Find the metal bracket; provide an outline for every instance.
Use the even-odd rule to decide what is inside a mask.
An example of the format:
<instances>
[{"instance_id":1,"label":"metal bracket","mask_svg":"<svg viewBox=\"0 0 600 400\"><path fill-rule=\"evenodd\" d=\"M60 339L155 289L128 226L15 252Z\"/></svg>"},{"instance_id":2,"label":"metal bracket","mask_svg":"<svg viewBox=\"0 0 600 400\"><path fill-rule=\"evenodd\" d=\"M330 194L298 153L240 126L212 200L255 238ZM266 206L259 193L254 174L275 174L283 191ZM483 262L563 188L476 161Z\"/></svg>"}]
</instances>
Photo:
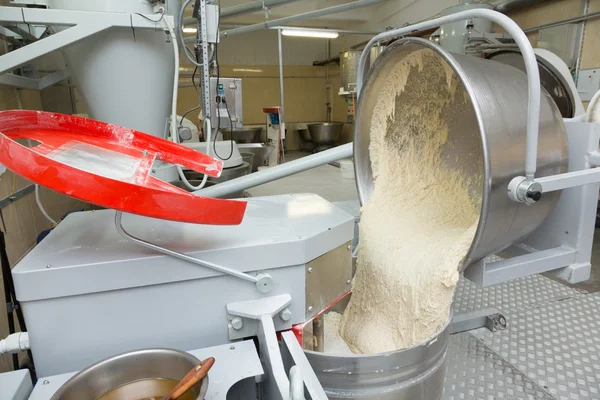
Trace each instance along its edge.
<instances>
[{"instance_id":1,"label":"metal bracket","mask_svg":"<svg viewBox=\"0 0 600 400\"><path fill-rule=\"evenodd\" d=\"M265 273L261 273L255 276L209 262L199 260L193 257L159 246L136 237L128 233L124 228L122 224L122 211L116 211L115 216L115 225L117 230L122 237L146 248L204 267L254 283L258 291L262 293L269 292L273 286L273 280L269 274Z\"/></svg>"},{"instance_id":2,"label":"metal bracket","mask_svg":"<svg viewBox=\"0 0 600 400\"><path fill-rule=\"evenodd\" d=\"M32 184L21 189L12 194L11 195L0 200L0 210L18 200L22 198L28 194L34 191L36 185Z\"/></svg>"},{"instance_id":3,"label":"metal bracket","mask_svg":"<svg viewBox=\"0 0 600 400\"><path fill-rule=\"evenodd\" d=\"M286 308L291 302L291 296L288 294L254 300L227 304L227 312L232 315L258 321L258 330L259 352L261 360L266 373L265 379L261 382L267 395L266 398L281 399L288 399L290 391L290 384L285 371L277 337L273 317Z\"/></svg>"},{"instance_id":4,"label":"metal bracket","mask_svg":"<svg viewBox=\"0 0 600 400\"><path fill-rule=\"evenodd\" d=\"M493 332L504 330L507 326L506 318L495 308L484 309L476 310L454 315L450 330L450 334L454 334L484 327Z\"/></svg>"}]
</instances>

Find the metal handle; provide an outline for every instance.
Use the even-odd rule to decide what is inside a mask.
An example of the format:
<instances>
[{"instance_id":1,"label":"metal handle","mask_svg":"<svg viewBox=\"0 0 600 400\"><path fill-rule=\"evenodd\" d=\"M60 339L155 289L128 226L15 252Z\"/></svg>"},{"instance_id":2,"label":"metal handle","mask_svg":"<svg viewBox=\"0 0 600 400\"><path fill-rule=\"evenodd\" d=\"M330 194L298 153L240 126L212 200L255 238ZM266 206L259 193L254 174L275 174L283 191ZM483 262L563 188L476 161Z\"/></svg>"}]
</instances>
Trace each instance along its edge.
<instances>
[{"instance_id":1,"label":"metal handle","mask_svg":"<svg viewBox=\"0 0 600 400\"><path fill-rule=\"evenodd\" d=\"M142 246L164 254L208 268L248 281L253 282L261 293L267 293L272 287L272 283L273 281L269 274L262 273L257 275L256 277L236 270L209 262L196 259L185 254L168 249L138 238L128 233L124 228L122 224L122 211L116 211L115 216L115 225L118 232L122 237L135 243Z\"/></svg>"},{"instance_id":2,"label":"metal handle","mask_svg":"<svg viewBox=\"0 0 600 400\"><path fill-rule=\"evenodd\" d=\"M528 98L527 135L525 168L526 180L533 182L536 170L538 139L539 118L541 98L539 70L534 51L526 35L512 19L498 12L486 9L474 9L460 12L431 20L388 31L375 36L370 40L361 54L357 77L357 92L359 96L362 88L362 81L367 59L371 48L380 41L397 37L411 32L415 30L422 30L458 21L465 20L476 17L487 19L499 25L507 31L515 41L524 58L528 81Z\"/></svg>"}]
</instances>

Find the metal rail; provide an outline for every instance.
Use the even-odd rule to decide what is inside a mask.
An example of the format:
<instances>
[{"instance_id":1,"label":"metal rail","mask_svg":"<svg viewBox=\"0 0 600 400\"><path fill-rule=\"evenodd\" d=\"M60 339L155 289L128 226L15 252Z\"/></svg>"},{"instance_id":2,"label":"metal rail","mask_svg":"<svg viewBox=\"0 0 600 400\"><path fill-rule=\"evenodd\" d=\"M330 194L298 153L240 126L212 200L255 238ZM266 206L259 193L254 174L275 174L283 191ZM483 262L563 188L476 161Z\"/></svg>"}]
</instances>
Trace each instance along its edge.
<instances>
[{"instance_id":1,"label":"metal rail","mask_svg":"<svg viewBox=\"0 0 600 400\"><path fill-rule=\"evenodd\" d=\"M229 275L254 283L259 291L263 293L268 292L272 287L272 278L267 274L261 274L254 276L223 266L212 263L207 261L203 261L179 252L166 248L157 245L134 236L127 232L124 228L122 222L122 217L123 213L120 211L115 211L115 226L119 234L124 238L148 249L204 267Z\"/></svg>"}]
</instances>

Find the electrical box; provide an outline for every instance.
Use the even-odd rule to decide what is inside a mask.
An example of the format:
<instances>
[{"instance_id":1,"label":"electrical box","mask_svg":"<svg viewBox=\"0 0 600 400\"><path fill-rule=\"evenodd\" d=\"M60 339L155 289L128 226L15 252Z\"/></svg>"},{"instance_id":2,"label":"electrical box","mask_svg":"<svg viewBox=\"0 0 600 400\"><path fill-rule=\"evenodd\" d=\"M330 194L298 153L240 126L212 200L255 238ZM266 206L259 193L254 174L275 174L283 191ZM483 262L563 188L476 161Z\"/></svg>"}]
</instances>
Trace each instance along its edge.
<instances>
[{"instance_id":1,"label":"electrical box","mask_svg":"<svg viewBox=\"0 0 600 400\"><path fill-rule=\"evenodd\" d=\"M577 89L582 101L590 101L594 95L600 88L600 69L588 69L586 70L580 70L577 81Z\"/></svg>"},{"instance_id":2,"label":"electrical box","mask_svg":"<svg viewBox=\"0 0 600 400\"><path fill-rule=\"evenodd\" d=\"M207 40L210 43L218 43L219 41L218 29L219 9L218 5L206 5L206 18Z\"/></svg>"},{"instance_id":3,"label":"electrical box","mask_svg":"<svg viewBox=\"0 0 600 400\"><path fill-rule=\"evenodd\" d=\"M210 77L211 101L211 124L213 128L219 127L229 129L233 126L233 128L242 128L243 123L242 104L242 80L239 78L219 78L217 83L217 77ZM218 95L221 99L220 103L215 102Z\"/></svg>"}]
</instances>

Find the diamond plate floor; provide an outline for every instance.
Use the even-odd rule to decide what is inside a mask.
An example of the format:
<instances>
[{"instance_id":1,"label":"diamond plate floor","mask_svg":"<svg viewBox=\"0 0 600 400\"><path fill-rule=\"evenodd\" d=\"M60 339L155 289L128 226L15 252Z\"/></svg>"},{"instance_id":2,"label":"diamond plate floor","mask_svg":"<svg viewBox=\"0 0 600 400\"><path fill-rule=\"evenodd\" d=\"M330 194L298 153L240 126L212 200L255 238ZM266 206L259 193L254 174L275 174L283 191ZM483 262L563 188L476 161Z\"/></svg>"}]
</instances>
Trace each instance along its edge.
<instances>
[{"instance_id":1,"label":"diamond plate floor","mask_svg":"<svg viewBox=\"0 0 600 400\"><path fill-rule=\"evenodd\" d=\"M483 344L469 333L462 333L451 336L448 351L448 367L447 371L444 398L448 400L503 399L545 399L550 400L554 399L529 378L520 372Z\"/></svg>"},{"instance_id":2,"label":"diamond plate floor","mask_svg":"<svg viewBox=\"0 0 600 400\"><path fill-rule=\"evenodd\" d=\"M537 307L506 313L509 328L500 332L492 333L484 329L479 329L470 333L497 354L542 387L556 399L600 399L600 321L598 317L600 309L600 293L578 296L570 299L543 304Z\"/></svg>"},{"instance_id":3,"label":"diamond plate floor","mask_svg":"<svg viewBox=\"0 0 600 400\"><path fill-rule=\"evenodd\" d=\"M534 275L513 280L489 287L483 288L461 277L456 289L453 307L455 314L468 311L493 307L503 312L531 307L535 305L568 298L582 294L578 290L570 288L562 284L540 275Z\"/></svg>"},{"instance_id":4,"label":"diamond plate floor","mask_svg":"<svg viewBox=\"0 0 600 400\"><path fill-rule=\"evenodd\" d=\"M445 387L445 399L491 399L600 399L600 293L586 294L540 275L523 278L486 288L481 288L462 278L457 288L453 307L455 313L492 307L499 309L507 318L508 326L506 330L493 333L484 328L451 336L448 353L448 368Z\"/></svg>"}]
</instances>

